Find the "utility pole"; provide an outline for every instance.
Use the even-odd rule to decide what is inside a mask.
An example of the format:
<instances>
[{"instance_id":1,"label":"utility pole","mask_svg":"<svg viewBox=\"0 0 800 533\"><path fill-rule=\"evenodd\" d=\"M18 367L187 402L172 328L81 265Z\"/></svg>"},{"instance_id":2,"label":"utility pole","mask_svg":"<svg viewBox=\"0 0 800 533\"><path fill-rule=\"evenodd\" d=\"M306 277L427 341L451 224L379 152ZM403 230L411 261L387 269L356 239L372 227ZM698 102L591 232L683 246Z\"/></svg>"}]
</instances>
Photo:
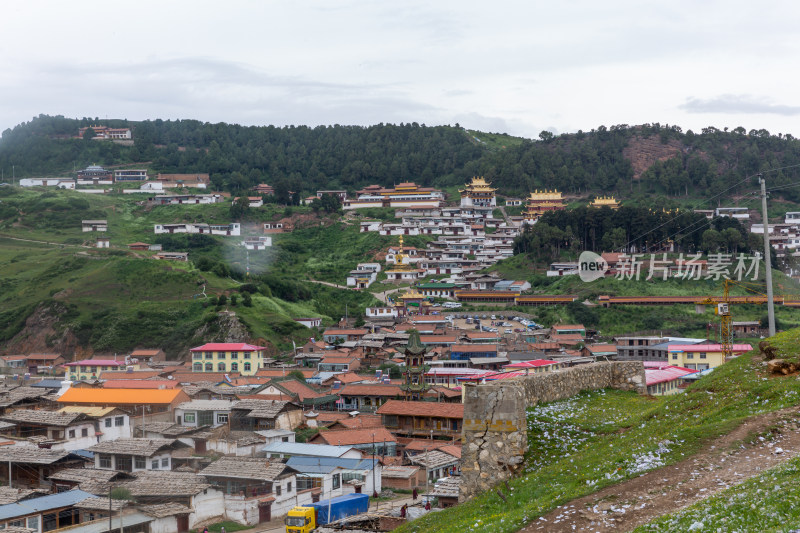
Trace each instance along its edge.
<instances>
[{"instance_id":1,"label":"utility pole","mask_svg":"<svg viewBox=\"0 0 800 533\"><path fill-rule=\"evenodd\" d=\"M767 298L768 322L769 336L773 336L776 334L775 319L771 265L771 250L770 235L767 206L767 198L765 180L763 175L759 175L762 207L762 217L764 229L764 242L766 274Z\"/></svg>"}]
</instances>

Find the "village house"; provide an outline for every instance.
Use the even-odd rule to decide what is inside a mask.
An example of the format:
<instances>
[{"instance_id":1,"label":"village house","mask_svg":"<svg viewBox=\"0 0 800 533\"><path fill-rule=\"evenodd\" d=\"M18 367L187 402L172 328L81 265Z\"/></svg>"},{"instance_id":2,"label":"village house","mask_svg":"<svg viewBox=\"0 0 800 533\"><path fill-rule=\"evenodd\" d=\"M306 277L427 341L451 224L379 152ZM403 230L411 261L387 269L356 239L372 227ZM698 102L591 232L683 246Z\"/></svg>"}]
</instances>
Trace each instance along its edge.
<instances>
[{"instance_id":1,"label":"village house","mask_svg":"<svg viewBox=\"0 0 800 533\"><path fill-rule=\"evenodd\" d=\"M191 188L206 189L210 181L209 174L205 173L191 174L165 174L159 173L156 178L157 182L161 184L164 189L173 188Z\"/></svg>"},{"instance_id":2,"label":"village house","mask_svg":"<svg viewBox=\"0 0 800 533\"><path fill-rule=\"evenodd\" d=\"M666 364L659 362L644 362L647 392L649 395L670 395L682 392L683 379L687 376L698 372L698 370L690 369Z\"/></svg>"},{"instance_id":3,"label":"village house","mask_svg":"<svg viewBox=\"0 0 800 533\"><path fill-rule=\"evenodd\" d=\"M175 422L180 425L191 427L209 426L216 427L227 424L229 419L231 408L235 402L228 400L218 400L194 400L179 404L174 410Z\"/></svg>"},{"instance_id":4,"label":"village house","mask_svg":"<svg viewBox=\"0 0 800 533\"><path fill-rule=\"evenodd\" d=\"M384 426L395 434L409 437L420 436L447 437L460 436L463 422L464 405L459 403L446 403L415 401L387 400L376 412L382 416Z\"/></svg>"},{"instance_id":5,"label":"village house","mask_svg":"<svg viewBox=\"0 0 800 533\"><path fill-rule=\"evenodd\" d=\"M360 328L352 329L328 328L323 333L323 338L326 343L333 344L337 341L356 341L360 339L369 332L367 329Z\"/></svg>"},{"instance_id":6,"label":"village house","mask_svg":"<svg viewBox=\"0 0 800 533\"><path fill-rule=\"evenodd\" d=\"M17 532L42 533L77 525L81 523L80 510L74 506L85 499L94 498L93 494L80 490L74 490L65 492L36 497L17 502L0 505L0 529L10 532Z\"/></svg>"},{"instance_id":7,"label":"village house","mask_svg":"<svg viewBox=\"0 0 800 533\"><path fill-rule=\"evenodd\" d=\"M105 412L105 416L93 417L80 410L66 411L53 411L22 409L0 415L0 421L5 422L0 430L0 434L8 438L22 441L17 445L38 445L49 449L70 451L83 449L104 440L110 440L121 434L130 436L130 427L128 415L116 409L101 409L97 412ZM112 423L110 431L104 431L106 423ZM119 421L121 426L114 426L113 421ZM123 431L114 431L115 428L124 428Z\"/></svg>"},{"instance_id":8,"label":"village house","mask_svg":"<svg viewBox=\"0 0 800 533\"><path fill-rule=\"evenodd\" d=\"M208 343L190 350L192 357L192 371L208 373L210 372L231 373L237 372L246 376L254 375L263 365L265 347L242 343Z\"/></svg>"},{"instance_id":9,"label":"village house","mask_svg":"<svg viewBox=\"0 0 800 533\"><path fill-rule=\"evenodd\" d=\"M450 347L450 360L468 360L475 357L490 358L495 358L498 354L498 346L495 344L455 344Z\"/></svg>"},{"instance_id":10,"label":"village house","mask_svg":"<svg viewBox=\"0 0 800 533\"><path fill-rule=\"evenodd\" d=\"M397 443L395 437L383 426L358 429L342 429L338 430L330 429L321 431L307 441L312 444L322 444L338 446L350 446L361 451L366 455L382 455L395 456Z\"/></svg>"},{"instance_id":11,"label":"village house","mask_svg":"<svg viewBox=\"0 0 800 533\"><path fill-rule=\"evenodd\" d=\"M268 458L276 458L297 457L295 456L318 458L322 457L335 458L361 459L364 454L352 447L289 442L276 442L264 446L262 450Z\"/></svg>"},{"instance_id":12,"label":"village house","mask_svg":"<svg viewBox=\"0 0 800 533\"><path fill-rule=\"evenodd\" d=\"M187 515L179 518L176 530L165 530L161 533L171 533L171 531L187 531L198 524L207 523L211 518L225 517L225 505L224 496L221 491L210 485L205 478L192 472L181 472L161 470L145 470L132 473L133 479L121 482L114 486L126 489L139 505L179 504L192 511ZM107 497L108 493L100 494Z\"/></svg>"},{"instance_id":13,"label":"village house","mask_svg":"<svg viewBox=\"0 0 800 533\"><path fill-rule=\"evenodd\" d=\"M303 412L301 407L293 402L288 401L274 400L245 399L238 402L231 407L231 413L229 420L231 430L247 431L268 430L275 429L294 430L303 423Z\"/></svg>"},{"instance_id":14,"label":"village house","mask_svg":"<svg viewBox=\"0 0 800 533\"><path fill-rule=\"evenodd\" d=\"M0 474L3 480L7 480L9 485L14 487L39 488L49 489L52 485L48 478L56 472L64 468L82 468L86 462L86 458L73 452L62 450L56 450L27 446L2 446L0 450Z\"/></svg>"},{"instance_id":15,"label":"village house","mask_svg":"<svg viewBox=\"0 0 800 533\"><path fill-rule=\"evenodd\" d=\"M141 361L149 363L153 362L166 361L166 354L162 349L158 348L156 349L136 349L132 351L129 356L132 362L136 362Z\"/></svg>"},{"instance_id":16,"label":"village house","mask_svg":"<svg viewBox=\"0 0 800 533\"><path fill-rule=\"evenodd\" d=\"M429 482L433 482L438 479L451 475L459 474L461 458L459 453L457 457L446 452L441 449L427 450L410 458L411 464L420 466L424 469Z\"/></svg>"},{"instance_id":17,"label":"village house","mask_svg":"<svg viewBox=\"0 0 800 533\"><path fill-rule=\"evenodd\" d=\"M108 224L107 220L82 220L82 232L93 232L95 231L104 232L108 231Z\"/></svg>"},{"instance_id":18,"label":"village house","mask_svg":"<svg viewBox=\"0 0 800 533\"><path fill-rule=\"evenodd\" d=\"M146 181L148 178L147 169L114 169L114 182L137 181Z\"/></svg>"},{"instance_id":19,"label":"village house","mask_svg":"<svg viewBox=\"0 0 800 533\"><path fill-rule=\"evenodd\" d=\"M671 365L694 370L703 370L720 366L726 362L722 344L693 344L689 345L677 344L671 344L669 347L669 362ZM733 344L732 349L733 355L740 355L752 350L752 346L748 344Z\"/></svg>"},{"instance_id":20,"label":"village house","mask_svg":"<svg viewBox=\"0 0 800 533\"><path fill-rule=\"evenodd\" d=\"M325 497L336 497L352 493L372 494L376 492L380 493L382 489L382 466L380 460L373 458L346 458L315 456L291 456L286 464L297 471L298 487L303 490L312 490Z\"/></svg>"},{"instance_id":21,"label":"village house","mask_svg":"<svg viewBox=\"0 0 800 533\"><path fill-rule=\"evenodd\" d=\"M341 372L345 373L357 370L360 368L360 361L358 358L349 356L344 356L340 355L327 355L322 358L318 365L318 370L320 373L325 372Z\"/></svg>"},{"instance_id":22,"label":"village house","mask_svg":"<svg viewBox=\"0 0 800 533\"><path fill-rule=\"evenodd\" d=\"M241 232L241 223L218 224L190 223L176 223L172 224L158 224L154 225L154 234L165 234L184 233L229 236L240 236Z\"/></svg>"},{"instance_id":23,"label":"village house","mask_svg":"<svg viewBox=\"0 0 800 533\"><path fill-rule=\"evenodd\" d=\"M125 360L105 359L87 359L79 361L67 363L65 365L70 381L80 381L95 380L99 379L103 371L114 370L127 370L129 366L131 370L138 370L139 364L128 364Z\"/></svg>"},{"instance_id":24,"label":"village house","mask_svg":"<svg viewBox=\"0 0 800 533\"><path fill-rule=\"evenodd\" d=\"M242 241L242 245L248 250L252 250L256 251L263 250L272 246L272 237L268 236L261 236L259 237L249 237Z\"/></svg>"},{"instance_id":25,"label":"village house","mask_svg":"<svg viewBox=\"0 0 800 533\"><path fill-rule=\"evenodd\" d=\"M221 457L200 472L200 476L205 477L212 486L223 493L227 518L242 524L253 525L286 515L294 505L309 505L312 500L311 492L299 488L296 477L297 470L278 460L271 461L263 458L235 457Z\"/></svg>"},{"instance_id":26,"label":"village house","mask_svg":"<svg viewBox=\"0 0 800 533\"><path fill-rule=\"evenodd\" d=\"M220 194L163 194L148 199L148 204L155 206L166 205L188 205L211 204L222 202L224 197Z\"/></svg>"},{"instance_id":27,"label":"village house","mask_svg":"<svg viewBox=\"0 0 800 533\"><path fill-rule=\"evenodd\" d=\"M425 471L418 466L387 465L382 467L381 478L382 487L386 489L397 489L409 491L420 487L424 487L425 483Z\"/></svg>"},{"instance_id":28,"label":"village house","mask_svg":"<svg viewBox=\"0 0 800 533\"><path fill-rule=\"evenodd\" d=\"M102 442L86 448L86 450L94 453L94 467L98 469L115 470L126 472L134 472L142 470L171 470L173 466L172 461L176 450L190 446L176 439L129 438Z\"/></svg>"},{"instance_id":29,"label":"village house","mask_svg":"<svg viewBox=\"0 0 800 533\"><path fill-rule=\"evenodd\" d=\"M57 401L60 406L73 406L116 407L129 412L141 412L145 407L147 414L173 411L179 404L190 401L190 397L182 389L134 389L120 388L116 389L96 388L79 388L71 387L60 396Z\"/></svg>"}]
</instances>

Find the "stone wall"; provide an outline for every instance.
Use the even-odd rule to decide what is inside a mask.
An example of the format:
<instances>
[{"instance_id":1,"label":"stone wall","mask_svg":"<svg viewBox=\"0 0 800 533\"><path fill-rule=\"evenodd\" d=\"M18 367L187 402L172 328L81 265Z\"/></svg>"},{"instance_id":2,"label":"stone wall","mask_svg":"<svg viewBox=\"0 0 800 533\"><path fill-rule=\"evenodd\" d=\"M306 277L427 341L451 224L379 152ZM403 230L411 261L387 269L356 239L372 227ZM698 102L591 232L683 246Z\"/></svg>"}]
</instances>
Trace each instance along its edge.
<instances>
[{"instance_id":1,"label":"stone wall","mask_svg":"<svg viewBox=\"0 0 800 533\"><path fill-rule=\"evenodd\" d=\"M578 366L555 372L539 373L517 379L496 381L480 385L470 384L465 385L462 463L462 478L459 500L463 501L513 476L521 470L527 448L527 408L541 402L548 402L569 398L583 391L610 388L646 393L646 384L643 364L637 361L605 362Z\"/></svg>"}]
</instances>

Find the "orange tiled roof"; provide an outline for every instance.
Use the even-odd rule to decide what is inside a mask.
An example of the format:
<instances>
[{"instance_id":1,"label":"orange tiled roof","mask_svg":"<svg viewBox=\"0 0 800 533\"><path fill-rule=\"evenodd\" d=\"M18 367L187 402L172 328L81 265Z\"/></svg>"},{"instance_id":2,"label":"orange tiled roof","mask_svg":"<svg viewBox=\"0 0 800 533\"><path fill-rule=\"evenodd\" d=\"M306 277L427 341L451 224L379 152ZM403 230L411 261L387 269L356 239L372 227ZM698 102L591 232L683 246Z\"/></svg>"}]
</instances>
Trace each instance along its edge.
<instances>
[{"instance_id":1,"label":"orange tiled roof","mask_svg":"<svg viewBox=\"0 0 800 533\"><path fill-rule=\"evenodd\" d=\"M395 437L383 426L361 429L329 430L322 430L312 441L322 441L331 445L341 445L345 446L349 445L364 444L375 442L396 442Z\"/></svg>"},{"instance_id":2,"label":"orange tiled roof","mask_svg":"<svg viewBox=\"0 0 800 533\"><path fill-rule=\"evenodd\" d=\"M440 418L450 418L463 419L464 411L464 405L460 403L446 403L413 401L389 400L375 412L382 415L399 415L416 416Z\"/></svg>"},{"instance_id":3,"label":"orange tiled roof","mask_svg":"<svg viewBox=\"0 0 800 533\"><path fill-rule=\"evenodd\" d=\"M339 395L364 396L401 396L403 393L399 386L391 384L387 385L381 384L370 385L364 384L348 384L339 391Z\"/></svg>"}]
</instances>

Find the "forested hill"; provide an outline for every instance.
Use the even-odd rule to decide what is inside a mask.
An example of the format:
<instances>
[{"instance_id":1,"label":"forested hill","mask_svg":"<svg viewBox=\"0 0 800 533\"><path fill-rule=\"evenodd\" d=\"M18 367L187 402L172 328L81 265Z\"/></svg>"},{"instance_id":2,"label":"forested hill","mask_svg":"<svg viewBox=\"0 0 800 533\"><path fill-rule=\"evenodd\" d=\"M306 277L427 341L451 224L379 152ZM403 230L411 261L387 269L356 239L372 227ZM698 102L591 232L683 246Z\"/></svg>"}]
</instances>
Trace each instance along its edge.
<instances>
[{"instance_id":1,"label":"forested hill","mask_svg":"<svg viewBox=\"0 0 800 533\"><path fill-rule=\"evenodd\" d=\"M71 119L42 115L3 133L0 143L0 166L7 175L13 164L16 176L71 175L74 170L93 163L105 165L145 164L157 172L209 172L216 188L235 191L263 182L272 184L280 196L288 199L288 190L309 194L319 188L340 188L354 190L371 183L387 185L404 181L441 186L458 185L475 175L485 176L506 195L521 195L538 188L556 188L568 194L614 193L623 198L638 195L705 196L723 191L759 171L800 165L800 141L790 136L740 128L725 132L709 126L700 132L682 131L680 127L651 124L631 127L624 125L556 136L544 132L535 140L467 131L457 125L429 127L415 123L398 125L253 127L205 123L193 120L132 122L127 120ZM79 127L97 124L134 129L134 146L72 138ZM800 180L800 166L769 174L771 187ZM799 190L788 188L779 193L791 201L800 200ZM752 184L744 184L741 191L752 189Z\"/></svg>"}]
</instances>

